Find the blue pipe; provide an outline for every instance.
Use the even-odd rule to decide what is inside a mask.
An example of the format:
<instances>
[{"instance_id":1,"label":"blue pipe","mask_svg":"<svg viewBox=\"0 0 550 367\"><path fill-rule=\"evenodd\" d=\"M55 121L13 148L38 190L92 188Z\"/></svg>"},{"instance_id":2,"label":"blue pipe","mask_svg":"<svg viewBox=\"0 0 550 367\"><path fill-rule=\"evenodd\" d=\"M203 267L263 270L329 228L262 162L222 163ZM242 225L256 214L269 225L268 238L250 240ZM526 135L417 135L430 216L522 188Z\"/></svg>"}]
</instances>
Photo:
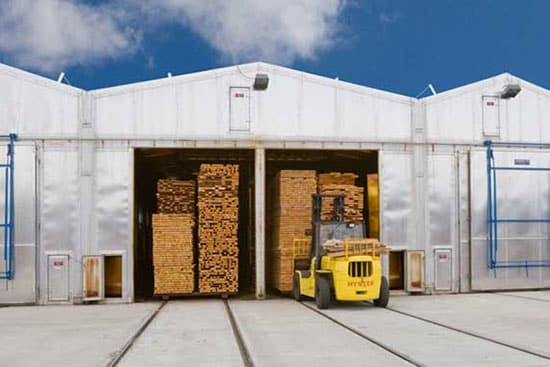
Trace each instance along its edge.
<instances>
[{"instance_id":1,"label":"blue pipe","mask_svg":"<svg viewBox=\"0 0 550 367\"><path fill-rule=\"evenodd\" d=\"M493 170L504 170L523 171L550 171L550 168L534 167L502 167L498 166L500 167L493 167Z\"/></svg>"},{"instance_id":2,"label":"blue pipe","mask_svg":"<svg viewBox=\"0 0 550 367\"><path fill-rule=\"evenodd\" d=\"M8 198L8 172L9 168L6 167L5 170L4 174L5 178L4 181L5 185L4 189L4 222L7 226L9 224L8 221L8 211L9 207ZM8 227L6 227L4 229L4 260L6 263L6 273L8 270L8 264L7 266L9 250L8 245ZM8 151L8 155L9 157L9 153Z\"/></svg>"},{"instance_id":3,"label":"blue pipe","mask_svg":"<svg viewBox=\"0 0 550 367\"><path fill-rule=\"evenodd\" d=\"M526 143L518 142L504 142L487 140L483 142L483 145L487 147L494 146L510 146L519 147L523 146L528 147L550 147L550 143L534 143L524 142Z\"/></svg>"},{"instance_id":4,"label":"blue pipe","mask_svg":"<svg viewBox=\"0 0 550 367\"><path fill-rule=\"evenodd\" d=\"M14 224L14 211L15 207L14 192L14 143L17 139L17 134L10 134L8 135L0 135L0 139L9 139L8 147L6 158L7 163L0 165L0 168L4 168L5 181L4 192L4 223L0 223L0 228L4 228L4 251L5 271L0 274L0 279L12 280L14 275L15 263Z\"/></svg>"},{"instance_id":5,"label":"blue pipe","mask_svg":"<svg viewBox=\"0 0 550 367\"><path fill-rule=\"evenodd\" d=\"M14 214L15 210L14 199L14 144L12 139L10 139L9 149L10 153L10 162L9 160L10 168L10 212L9 235L9 239L11 252L9 272L10 279L12 279L14 275L15 247L14 249Z\"/></svg>"},{"instance_id":6,"label":"blue pipe","mask_svg":"<svg viewBox=\"0 0 550 367\"><path fill-rule=\"evenodd\" d=\"M493 169L492 172L493 177L492 184L493 186L492 190L493 198L493 219L497 219L498 215L497 202L497 187L496 174L496 170ZM494 265L497 261L498 255L498 223L493 222L494 229L493 230L493 257L492 262ZM494 153L495 152L491 151L491 163L494 168L495 162L494 157Z\"/></svg>"},{"instance_id":7,"label":"blue pipe","mask_svg":"<svg viewBox=\"0 0 550 367\"><path fill-rule=\"evenodd\" d=\"M487 264L492 270L493 250L493 235L492 212L493 207L491 189L492 188L491 181L491 148L489 145L487 148L487 243Z\"/></svg>"},{"instance_id":8,"label":"blue pipe","mask_svg":"<svg viewBox=\"0 0 550 367\"><path fill-rule=\"evenodd\" d=\"M511 218L513 219L495 219L494 222L501 223L550 223L550 219L515 219Z\"/></svg>"}]
</instances>

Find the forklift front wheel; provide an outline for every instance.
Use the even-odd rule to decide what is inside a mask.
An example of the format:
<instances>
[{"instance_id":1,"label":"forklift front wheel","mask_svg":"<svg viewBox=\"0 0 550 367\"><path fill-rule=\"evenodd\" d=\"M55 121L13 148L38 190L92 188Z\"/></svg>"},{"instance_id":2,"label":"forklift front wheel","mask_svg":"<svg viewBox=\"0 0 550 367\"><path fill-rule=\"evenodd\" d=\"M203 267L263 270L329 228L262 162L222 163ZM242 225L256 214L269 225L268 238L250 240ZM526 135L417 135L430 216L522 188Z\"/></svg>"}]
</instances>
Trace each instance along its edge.
<instances>
[{"instance_id":1,"label":"forklift front wheel","mask_svg":"<svg viewBox=\"0 0 550 367\"><path fill-rule=\"evenodd\" d=\"M316 280L316 291L315 296L317 307L320 309L327 309L329 308L331 293L329 279L324 276L319 276Z\"/></svg>"},{"instance_id":2,"label":"forklift front wheel","mask_svg":"<svg viewBox=\"0 0 550 367\"><path fill-rule=\"evenodd\" d=\"M296 273L295 272L293 279L293 294L296 301L300 302L304 300L301 294L300 285L300 278L298 274Z\"/></svg>"},{"instance_id":3,"label":"forklift front wheel","mask_svg":"<svg viewBox=\"0 0 550 367\"><path fill-rule=\"evenodd\" d=\"M374 305L377 307L381 307L385 308L387 306L389 299L389 292L390 294L389 285L387 279L383 276L381 279L380 293L379 298L373 301Z\"/></svg>"}]
</instances>

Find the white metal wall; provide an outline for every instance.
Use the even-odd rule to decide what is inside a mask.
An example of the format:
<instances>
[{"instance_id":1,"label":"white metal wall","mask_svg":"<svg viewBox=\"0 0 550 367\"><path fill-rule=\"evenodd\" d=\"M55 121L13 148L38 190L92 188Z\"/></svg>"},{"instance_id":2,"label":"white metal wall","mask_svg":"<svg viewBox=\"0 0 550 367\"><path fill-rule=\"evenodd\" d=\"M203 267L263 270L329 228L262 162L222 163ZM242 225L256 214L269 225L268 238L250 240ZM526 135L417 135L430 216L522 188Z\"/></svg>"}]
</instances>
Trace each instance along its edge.
<instances>
[{"instance_id":1,"label":"white metal wall","mask_svg":"<svg viewBox=\"0 0 550 367\"><path fill-rule=\"evenodd\" d=\"M82 289L80 256L87 254L121 254L124 260L123 300L131 300L132 278L131 264L132 146L277 148L338 149L374 149L380 151L382 240L394 248L426 251L426 285L432 291L436 284L435 250L451 250L451 289L455 291L474 289L495 289L550 286L548 269L520 270L489 272L486 265L486 179L484 150L477 150L484 139L532 142L550 142L550 92L507 74L419 100L262 63L257 63L125 86L86 92L5 66L0 64L0 133L18 133L22 140L16 151L16 193L38 191L38 196L17 196L16 239L18 246L16 269L19 278L0 291L0 301L28 302L37 297L46 304L50 295L58 302L80 296ZM506 186L511 190L502 203L504 210L520 210L523 214L546 215L547 179L526 183ZM241 106L248 114L250 131L231 131L231 87L250 88L255 72L268 72L271 81L266 91L250 91L249 106ZM527 254L549 259L548 228L542 225L508 229L505 256L515 256L517 238L532 244ZM507 83L519 83L523 89L515 99L498 100L498 136L484 134L483 97L497 95ZM40 293L36 295L32 262L37 263ZM549 152L531 158L550 165ZM34 154L29 146L36 144L38 165L33 175ZM521 206L525 191L530 191L529 205ZM39 224L38 251L34 242ZM61 265L64 256L68 256L69 263ZM33 260L35 250L40 258ZM36 211L39 219L31 219Z\"/></svg>"}]
</instances>

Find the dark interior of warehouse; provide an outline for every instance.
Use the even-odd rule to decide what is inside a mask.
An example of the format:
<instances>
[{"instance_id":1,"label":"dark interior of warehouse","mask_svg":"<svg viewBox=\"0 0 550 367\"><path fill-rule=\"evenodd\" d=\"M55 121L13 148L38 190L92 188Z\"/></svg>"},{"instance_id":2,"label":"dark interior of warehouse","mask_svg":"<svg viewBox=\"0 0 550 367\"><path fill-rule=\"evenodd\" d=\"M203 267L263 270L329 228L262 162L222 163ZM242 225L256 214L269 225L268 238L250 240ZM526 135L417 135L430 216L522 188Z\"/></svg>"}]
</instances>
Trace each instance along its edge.
<instances>
[{"instance_id":1,"label":"dark interior of warehouse","mask_svg":"<svg viewBox=\"0 0 550 367\"><path fill-rule=\"evenodd\" d=\"M156 194L157 180L162 179L196 180L201 163L232 164L239 164L239 211L238 215L239 269L239 293L253 293L254 284L254 155L252 150L227 149L173 149L141 148L135 150L134 167L134 291L136 301L153 298L154 283L153 266L152 215L157 211ZM195 232L195 252L198 252L197 237Z\"/></svg>"}]
</instances>

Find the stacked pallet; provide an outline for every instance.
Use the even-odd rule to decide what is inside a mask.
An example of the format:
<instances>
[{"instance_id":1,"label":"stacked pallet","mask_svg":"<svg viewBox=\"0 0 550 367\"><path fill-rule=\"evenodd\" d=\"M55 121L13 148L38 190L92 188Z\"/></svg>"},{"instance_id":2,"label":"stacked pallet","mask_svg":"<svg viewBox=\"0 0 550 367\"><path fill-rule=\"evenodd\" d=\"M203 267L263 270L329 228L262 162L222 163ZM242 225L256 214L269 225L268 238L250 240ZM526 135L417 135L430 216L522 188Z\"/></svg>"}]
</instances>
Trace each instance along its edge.
<instances>
[{"instance_id":1,"label":"stacked pallet","mask_svg":"<svg viewBox=\"0 0 550 367\"><path fill-rule=\"evenodd\" d=\"M157 206L158 212L167 214L172 213L185 213L190 214L194 213L195 207L195 198L196 184L194 180L183 180L161 179L157 181Z\"/></svg>"},{"instance_id":2,"label":"stacked pallet","mask_svg":"<svg viewBox=\"0 0 550 367\"><path fill-rule=\"evenodd\" d=\"M358 176L352 173L343 173L334 172L330 173L319 174L318 179L318 193L326 195L344 195L344 221L358 222L363 221L364 199L364 188L355 186L355 181ZM335 220L334 201L330 199L324 199L321 211L321 220L328 221Z\"/></svg>"},{"instance_id":3,"label":"stacked pallet","mask_svg":"<svg viewBox=\"0 0 550 367\"><path fill-rule=\"evenodd\" d=\"M193 253L193 228L195 224L194 216L191 214L153 214L153 256L154 278L154 292L156 295L187 294L193 292L194 284Z\"/></svg>"},{"instance_id":4,"label":"stacked pallet","mask_svg":"<svg viewBox=\"0 0 550 367\"><path fill-rule=\"evenodd\" d=\"M268 257L270 272L270 282L272 286L282 292L288 292L292 290L293 286L292 282L294 270L294 265L292 255L293 239L298 238L305 238L307 233L311 228L312 196L316 191L317 184L316 171L308 170L282 170L277 175L274 182L271 207L272 211L271 238L269 242Z\"/></svg>"},{"instance_id":5,"label":"stacked pallet","mask_svg":"<svg viewBox=\"0 0 550 367\"><path fill-rule=\"evenodd\" d=\"M239 203L238 196L239 174L239 165L201 164L198 179L199 265L199 292L204 293L233 293L238 291L238 217Z\"/></svg>"}]
</instances>

